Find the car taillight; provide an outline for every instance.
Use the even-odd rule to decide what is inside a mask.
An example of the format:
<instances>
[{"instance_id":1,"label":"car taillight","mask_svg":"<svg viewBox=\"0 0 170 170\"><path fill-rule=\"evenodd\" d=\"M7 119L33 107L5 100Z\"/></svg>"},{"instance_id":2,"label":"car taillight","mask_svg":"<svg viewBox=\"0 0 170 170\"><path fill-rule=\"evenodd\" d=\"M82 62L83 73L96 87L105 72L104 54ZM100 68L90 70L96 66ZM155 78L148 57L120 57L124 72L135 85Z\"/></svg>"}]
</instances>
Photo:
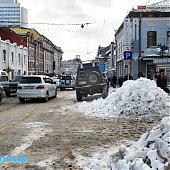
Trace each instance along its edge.
<instances>
[{"instance_id":1,"label":"car taillight","mask_svg":"<svg viewBox=\"0 0 170 170\"><path fill-rule=\"evenodd\" d=\"M21 86L17 86L18 91L19 89L23 89L22 88Z\"/></svg>"},{"instance_id":2,"label":"car taillight","mask_svg":"<svg viewBox=\"0 0 170 170\"><path fill-rule=\"evenodd\" d=\"M35 88L37 89L44 89L44 85L40 85Z\"/></svg>"}]
</instances>

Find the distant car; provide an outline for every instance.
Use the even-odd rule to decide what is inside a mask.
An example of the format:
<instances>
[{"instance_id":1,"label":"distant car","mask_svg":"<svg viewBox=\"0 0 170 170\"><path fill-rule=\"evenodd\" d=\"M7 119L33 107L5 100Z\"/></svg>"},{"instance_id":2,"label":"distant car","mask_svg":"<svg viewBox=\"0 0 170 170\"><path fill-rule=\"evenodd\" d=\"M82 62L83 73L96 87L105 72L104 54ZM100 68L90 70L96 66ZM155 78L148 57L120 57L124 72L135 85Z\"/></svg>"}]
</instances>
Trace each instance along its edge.
<instances>
[{"instance_id":1,"label":"distant car","mask_svg":"<svg viewBox=\"0 0 170 170\"><path fill-rule=\"evenodd\" d=\"M22 75L18 75L14 76L14 78L12 80L12 81L7 82L3 84L4 88L4 89L6 96L10 96L12 92L13 93L16 93L17 91L17 86L22 77Z\"/></svg>"},{"instance_id":2,"label":"distant car","mask_svg":"<svg viewBox=\"0 0 170 170\"><path fill-rule=\"evenodd\" d=\"M6 93L6 89L9 89L9 81L7 72L6 72L2 70L0 70L0 84L1 84L3 88L5 93Z\"/></svg>"},{"instance_id":3,"label":"distant car","mask_svg":"<svg viewBox=\"0 0 170 170\"><path fill-rule=\"evenodd\" d=\"M0 83L0 104L5 95L2 85Z\"/></svg>"},{"instance_id":4,"label":"distant car","mask_svg":"<svg viewBox=\"0 0 170 170\"><path fill-rule=\"evenodd\" d=\"M54 81L52 82L56 82L56 86L59 87L60 85L60 78L58 77L52 77L50 78Z\"/></svg>"},{"instance_id":5,"label":"distant car","mask_svg":"<svg viewBox=\"0 0 170 170\"><path fill-rule=\"evenodd\" d=\"M65 90L65 88L73 88L71 89L75 90L75 81L72 75L63 75L60 80L60 90Z\"/></svg>"},{"instance_id":6,"label":"distant car","mask_svg":"<svg viewBox=\"0 0 170 170\"><path fill-rule=\"evenodd\" d=\"M82 101L82 97L87 97L88 95L92 95L98 93L102 93L102 98L106 98L108 94L108 88L109 88L108 84L107 77L101 73L99 66L100 65L96 62L92 62L94 61L90 62L83 63L78 67L76 81L76 96L78 101Z\"/></svg>"},{"instance_id":7,"label":"distant car","mask_svg":"<svg viewBox=\"0 0 170 170\"><path fill-rule=\"evenodd\" d=\"M56 84L50 77L43 75L26 75L28 76L23 76L21 80L18 84L17 89L17 96L20 102L23 103L24 103L26 99L43 99L46 103L49 99L49 97L56 97L57 95L57 89Z\"/></svg>"}]
</instances>

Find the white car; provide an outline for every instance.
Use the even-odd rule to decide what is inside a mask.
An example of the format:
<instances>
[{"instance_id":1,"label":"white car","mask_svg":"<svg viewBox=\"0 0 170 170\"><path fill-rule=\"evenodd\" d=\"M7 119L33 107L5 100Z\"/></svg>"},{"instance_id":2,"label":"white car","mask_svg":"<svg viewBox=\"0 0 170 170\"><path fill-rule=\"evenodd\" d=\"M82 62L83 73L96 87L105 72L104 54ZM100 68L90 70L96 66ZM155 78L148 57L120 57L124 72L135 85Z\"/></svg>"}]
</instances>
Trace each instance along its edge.
<instances>
[{"instance_id":1,"label":"white car","mask_svg":"<svg viewBox=\"0 0 170 170\"><path fill-rule=\"evenodd\" d=\"M58 77L52 77L50 78L54 81L52 82L56 82L56 86L59 87L60 85L60 78Z\"/></svg>"},{"instance_id":2,"label":"white car","mask_svg":"<svg viewBox=\"0 0 170 170\"><path fill-rule=\"evenodd\" d=\"M43 75L26 75L28 76L23 76L19 83L17 87L17 97L18 97L20 102L23 103L25 102L25 99L43 99L47 102L50 96L51 97L56 97L57 95L57 89L56 84L50 77Z\"/></svg>"}]
</instances>

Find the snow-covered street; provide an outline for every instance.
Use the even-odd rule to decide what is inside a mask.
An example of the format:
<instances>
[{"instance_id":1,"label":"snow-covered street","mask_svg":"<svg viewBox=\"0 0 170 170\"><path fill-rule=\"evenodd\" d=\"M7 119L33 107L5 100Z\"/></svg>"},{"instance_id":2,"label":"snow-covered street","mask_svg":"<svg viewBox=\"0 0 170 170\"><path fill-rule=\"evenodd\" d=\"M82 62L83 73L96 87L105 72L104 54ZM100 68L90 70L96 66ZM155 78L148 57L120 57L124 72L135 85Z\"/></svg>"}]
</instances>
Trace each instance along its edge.
<instances>
[{"instance_id":1,"label":"snow-covered street","mask_svg":"<svg viewBox=\"0 0 170 170\"><path fill-rule=\"evenodd\" d=\"M156 87L155 82L147 79L139 79L135 81L128 81L120 88L115 89L111 88L109 96L104 100L99 95L93 96L89 96L86 101L80 102L76 102L75 91L71 90L59 91L57 99L51 99L48 103L34 102L28 102L24 104L20 104L15 97L7 98L2 102L0 109L1 120L0 129L0 134L1 138L0 145L0 149L1 155L29 155L29 163L23 164L0 164L0 169L21 170L27 169L32 170L111 170L127 170L131 169L138 170L163 170L167 168L170 154L170 117L168 117L170 113L170 97L160 89Z\"/></svg>"}]
</instances>

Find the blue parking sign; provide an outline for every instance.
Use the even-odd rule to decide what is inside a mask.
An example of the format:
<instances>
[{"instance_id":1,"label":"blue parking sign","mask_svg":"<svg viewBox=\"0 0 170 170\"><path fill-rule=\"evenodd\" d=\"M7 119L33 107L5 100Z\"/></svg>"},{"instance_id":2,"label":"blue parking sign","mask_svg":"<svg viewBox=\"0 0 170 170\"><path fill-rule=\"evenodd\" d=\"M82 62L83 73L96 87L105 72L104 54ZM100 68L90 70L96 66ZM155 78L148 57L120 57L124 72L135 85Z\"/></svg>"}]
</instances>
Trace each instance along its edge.
<instances>
[{"instance_id":1,"label":"blue parking sign","mask_svg":"<svg viewBox=\"0 0 170 170\"><path fill-rule=\"evenodd\" d=\"M124 54L124 60L131 60L132 58L132 51L125 51Z\"/></svg>"}]
</instances>

